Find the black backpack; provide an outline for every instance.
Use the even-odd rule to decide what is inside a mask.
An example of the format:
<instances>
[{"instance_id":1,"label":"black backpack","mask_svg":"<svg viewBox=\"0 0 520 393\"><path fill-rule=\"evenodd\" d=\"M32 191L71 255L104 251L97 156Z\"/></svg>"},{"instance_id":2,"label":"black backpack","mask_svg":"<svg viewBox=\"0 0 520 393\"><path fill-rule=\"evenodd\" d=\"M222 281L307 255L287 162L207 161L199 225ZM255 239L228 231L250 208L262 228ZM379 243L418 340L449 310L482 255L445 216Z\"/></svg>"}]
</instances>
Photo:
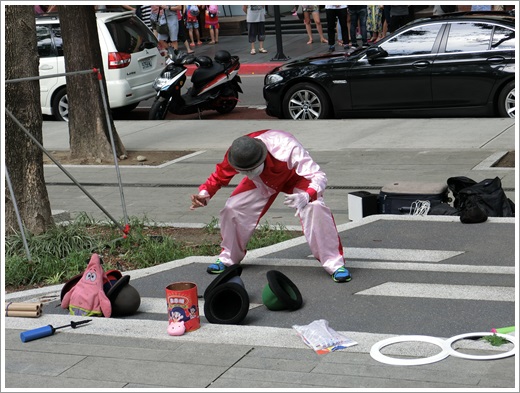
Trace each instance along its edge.
<instances>
[{"instance_id":1,"label":"black backpack","mask_svg":"<svg viewBox=\"0 0 520 393\"><path fill-rule=\"evenodd\" d=\"M477 182L469 178L462 176L457 177L452 177L447 180L448 187L452 192L454 197L453 206L459 210L460 214L469 209L475 209L476 206L489 217L515 217L514 209L515 205L506 195L502 187L500 178L496 177L493 179L487 179Z\"/></svg>"}]
</instances>

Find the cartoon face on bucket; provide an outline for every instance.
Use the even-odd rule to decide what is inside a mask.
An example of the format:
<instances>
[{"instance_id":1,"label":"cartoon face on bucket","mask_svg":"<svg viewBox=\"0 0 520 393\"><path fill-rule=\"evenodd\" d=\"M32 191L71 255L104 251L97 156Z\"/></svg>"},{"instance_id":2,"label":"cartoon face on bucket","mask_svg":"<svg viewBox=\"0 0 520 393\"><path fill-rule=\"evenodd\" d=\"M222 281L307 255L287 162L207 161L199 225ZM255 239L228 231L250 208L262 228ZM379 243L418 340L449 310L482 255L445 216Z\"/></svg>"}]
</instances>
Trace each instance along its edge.
<instances>
[{"instance_id":1,"label":"cartoon face on bucket","mask_svg":"<svg viewBox=\"0 0 520 393\"><path fill-rule=\"evenodd\" d=\"M168 320L169 324L181 322L184 322L186 332L192 331L198 329L200 326L200 322L198 302L197 289L196 284L187 282L178 282L170 284L166 288L166 295L168 315Z\"/></svg>"}]
</instances>

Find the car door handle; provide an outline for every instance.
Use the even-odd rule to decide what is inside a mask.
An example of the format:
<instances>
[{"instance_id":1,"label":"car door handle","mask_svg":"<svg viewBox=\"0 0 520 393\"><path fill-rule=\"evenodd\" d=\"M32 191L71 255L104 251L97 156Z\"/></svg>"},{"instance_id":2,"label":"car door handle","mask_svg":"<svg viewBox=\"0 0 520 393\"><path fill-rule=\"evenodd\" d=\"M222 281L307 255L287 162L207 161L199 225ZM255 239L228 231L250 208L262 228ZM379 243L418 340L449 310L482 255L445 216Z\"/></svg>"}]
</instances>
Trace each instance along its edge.
<instances>
[{"instance_id":1,"label":"car door handle","mask_svg":"<svg viewBox=\"0 0 520 393\"><path fill-rule=\"evenodd\" d=\"M422 61L418 61L412 64L413 67L418 68L425 68L429 66L430 64L430 62L428 61L424 61L424 60Z\"/></svg>"},{"instance_id":2,"label":"car door handle","mask_svg":"<svg viewBox=\"0 0 520 393\"><path fill-rule=\"evenodd\" d=\"M487 59L487 62L494 63L494 64L501 63L505 61L505 58L502 56L494 56L496 57L491 57Z\"/></svg>"},{"instance_id":3,"label":"car door handle","mask_svg":"<svg viewBox=\"0 0 520 393\"><path fill-rule=\"evenodd\" d=\"M46 64L47 65L43 65L39 67L39 70L52 70L54 67L50 65Z\"/></svg>"}]
</instances>

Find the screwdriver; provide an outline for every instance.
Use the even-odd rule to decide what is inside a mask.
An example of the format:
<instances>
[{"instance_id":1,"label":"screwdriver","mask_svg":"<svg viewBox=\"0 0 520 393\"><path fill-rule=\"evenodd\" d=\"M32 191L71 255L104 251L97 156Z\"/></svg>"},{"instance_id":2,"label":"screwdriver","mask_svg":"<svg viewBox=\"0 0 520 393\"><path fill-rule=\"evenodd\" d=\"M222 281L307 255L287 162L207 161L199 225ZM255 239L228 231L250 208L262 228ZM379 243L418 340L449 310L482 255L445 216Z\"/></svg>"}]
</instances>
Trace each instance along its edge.
<instances>
[{"instance_id":1,"label":"screwdriver","mask_svg":"<svg viewBox=\"0 0 520 393\"><path fill-rule=\"evenodd\" d=\"M30 330L20 333L20 337L22 342L27 342L49 336L53 335L58 329L69 327L76 328L80 325L93 321L90 319L86 320L78 321L76 322L72 320L70 324L61 326L55 328L51 325L49 325L34 329Z\"/></svg>"}]
</instances>

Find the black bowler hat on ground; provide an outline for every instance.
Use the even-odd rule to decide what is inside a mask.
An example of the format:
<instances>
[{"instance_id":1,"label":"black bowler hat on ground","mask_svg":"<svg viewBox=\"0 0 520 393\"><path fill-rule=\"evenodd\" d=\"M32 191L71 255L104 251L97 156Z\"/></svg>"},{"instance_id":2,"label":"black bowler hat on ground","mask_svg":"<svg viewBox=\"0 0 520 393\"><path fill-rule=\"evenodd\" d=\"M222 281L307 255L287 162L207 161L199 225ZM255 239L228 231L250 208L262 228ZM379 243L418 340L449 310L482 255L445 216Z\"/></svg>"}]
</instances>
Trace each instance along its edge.
<instances>
[{"instance_id":1,"label":"black bowler hat on ground","mask_svg":"<svg viewBox=\"0 0 520 393\"><path fill-rule=\"evenodd\" d=\"M267 276L268 282L265 286L262 293L262 300L264 304L269 310L276 311L286 309L292 311L299 309L302 305L303 301L301 293L294 283L286 276L282 273L275 270L267 271Z\"/></svg>"},{"instance_id":2,"label":"black bowler hat on ground","mask_svg":"<svg viewBox=\"0 0 520 393\"><path fill-rule=\"evenodd\" d=\"M204 314L209 323L224 324L238 324L243 321L247 314L249 309L249 296L240 277L243 268L239 265L233 265L227 268L223 273L219 274L215 280L208 286L204 293Z\"/></svg>"},{"instance_id":3,"label":"black bowler hat on ground","mask_svg":"<svg viewBox=\"0 0 520 393\"><path fill-rule=\"evenodd\" d=\"M139 308L141 301L139 293L134 287L129 284L130 276L126 275L117 280L111 287L106 294L112 306L112 316L126 316L133 315Z\"/></svg>"}]
</instances>

